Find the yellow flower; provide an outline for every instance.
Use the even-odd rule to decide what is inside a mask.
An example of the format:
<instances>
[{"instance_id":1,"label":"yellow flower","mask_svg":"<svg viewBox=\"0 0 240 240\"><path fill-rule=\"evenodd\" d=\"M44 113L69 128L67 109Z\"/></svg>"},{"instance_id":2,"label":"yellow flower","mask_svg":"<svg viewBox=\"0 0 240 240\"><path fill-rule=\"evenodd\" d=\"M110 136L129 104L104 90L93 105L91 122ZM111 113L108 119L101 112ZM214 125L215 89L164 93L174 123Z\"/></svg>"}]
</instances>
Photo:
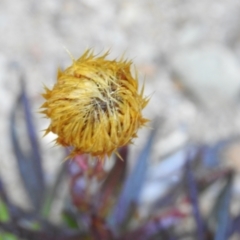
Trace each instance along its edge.
<instances>
[{"instance_id":1,"label":"yellow flower","mask_svg":"<svg viewBox=\"0 0 240 240\"><path fill-rule=\"evenodd\" d=\"M143 96L144 87L138 93L138 80L132 76L130 69L132 62L125 60L106 60L107 52L101 56L95 56L91 50L87 50L78 60L73 60L72 65L63 71L58 71L57 82L51 90L46 87L43 96L46 100L44 104L40 107L44 109L42 112L51 120L51 122L45 133L54 132L57 136L56 143L63 146L69 146L73 147L70 157L80 154L87 153L102 160L107 156L110 156L113 152L117 153L117 148L125 145L131 142L132 138L137 137L136 133L138 129L144 125L148 120L143 117L141 111L148 104L148 99Z\"/></svg>"}]
</instances>

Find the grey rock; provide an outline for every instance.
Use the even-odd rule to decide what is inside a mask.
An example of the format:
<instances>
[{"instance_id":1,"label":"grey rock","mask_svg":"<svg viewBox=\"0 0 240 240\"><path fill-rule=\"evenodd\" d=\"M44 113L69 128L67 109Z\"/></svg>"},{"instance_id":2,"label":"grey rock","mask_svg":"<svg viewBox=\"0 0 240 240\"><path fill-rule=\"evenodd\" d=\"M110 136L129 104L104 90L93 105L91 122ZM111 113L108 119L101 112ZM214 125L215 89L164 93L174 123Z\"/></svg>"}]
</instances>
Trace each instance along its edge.
<instances>
[{"instance_id":1,"label":"grey rock","mask_svg":"<svg viewBox=\"0 0 240 240\"><path fill-rule=\"evenodd\" d=\"M218 105L216 106L233 104L239 98L240 82L240 65L235 55L226 47L219 45L208 45L198 48L188 49L180 51L174 55L171 61L172 65L172 69L176 80L188 94L193 99L207 106Z\"/></svg>"}]
</instances>

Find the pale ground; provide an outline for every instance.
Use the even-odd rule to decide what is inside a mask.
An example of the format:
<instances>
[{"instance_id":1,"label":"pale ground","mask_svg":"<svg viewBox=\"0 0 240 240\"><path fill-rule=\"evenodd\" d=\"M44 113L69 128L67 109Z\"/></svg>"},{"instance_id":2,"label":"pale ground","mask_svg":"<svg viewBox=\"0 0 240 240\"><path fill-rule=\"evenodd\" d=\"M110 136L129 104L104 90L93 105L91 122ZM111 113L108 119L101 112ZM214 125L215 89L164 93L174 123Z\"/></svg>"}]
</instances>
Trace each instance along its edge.
<instances>
[{"instance_id":1,"label":"pale ground","mask_svg":"<svg viewBox=\"0 0 240 240\"><path fill-rule=\"evenodd\" d=\"M36 113L43 100L40 95L42 91L42 83L51 86L55 83L57 67L67 67L71 61L65 48L69 50L75 58L79 57L86 48L93 48L97 54L111 48L110 58L120 57L124 52L126 57L132 59L138 69L141 83L146 79L146 95L151 95L151 100L144 113L150 120L160 116L164 121L153 149L153 161L158 161L160 157L189 141L208 142L212 143L219 139L238 134L240 130L240 117L238 104L240 85L239 61L240 57L240 0L204 0L200 1L188 0L134 0L130 1L90 0L27 1L7 0L0 0L0 129L0 171L9 187L14 187L18 180L9 135L9 114L19 90L19 75L24 74L42 149L47 161L43 164L50 174L59 164L61 157L57 148L52 148L52 136L42 139L40 130L45 128L48 122L42 119L40 115ZM135 145L132 149L132 155L136 157L150 129L146 129L139 132L139 138L135 141ZM21 202L23 198L16 198L21 191L15 188L13 196L16 202Z\"/></svg>"}]
</instances>

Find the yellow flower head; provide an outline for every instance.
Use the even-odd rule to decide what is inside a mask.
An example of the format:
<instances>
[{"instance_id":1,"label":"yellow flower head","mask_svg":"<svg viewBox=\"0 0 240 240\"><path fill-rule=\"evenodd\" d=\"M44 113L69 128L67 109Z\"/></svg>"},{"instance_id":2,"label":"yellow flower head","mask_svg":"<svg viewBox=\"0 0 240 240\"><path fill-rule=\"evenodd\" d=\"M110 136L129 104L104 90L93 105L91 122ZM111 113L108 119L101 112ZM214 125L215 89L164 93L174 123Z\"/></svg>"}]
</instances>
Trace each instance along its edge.
<instances>
[{"instance_id":1,"label":"yellow flower head","mask_svg":"<svg viewBox=\"0 0 240 240\"><path fill-rule=\"evenodd\" d=\"M52 121L46 130L46 134L52 132L58 135L55 143L65 146L70 146L74 148L70 156L72 157L78 154L87 153L100 159L104 159L105 155L109 156L119 148L131 142L132 138L137 137L136 133L139 128L145 124L148 120L143 117L141 111L147 105L148 101L143 95L144 87L139 94L138 89L138 80L132 76L130 69L132 62L125 60L106 60L108 52L101 56L95 56L92 51L88 50L77 60L73 60L73 64L65 70L58 72L57 82L51 90L46 87L43 96L46 100L44 104L40 107L44 109L42 112Z\"/></svg>"}]
</instances>

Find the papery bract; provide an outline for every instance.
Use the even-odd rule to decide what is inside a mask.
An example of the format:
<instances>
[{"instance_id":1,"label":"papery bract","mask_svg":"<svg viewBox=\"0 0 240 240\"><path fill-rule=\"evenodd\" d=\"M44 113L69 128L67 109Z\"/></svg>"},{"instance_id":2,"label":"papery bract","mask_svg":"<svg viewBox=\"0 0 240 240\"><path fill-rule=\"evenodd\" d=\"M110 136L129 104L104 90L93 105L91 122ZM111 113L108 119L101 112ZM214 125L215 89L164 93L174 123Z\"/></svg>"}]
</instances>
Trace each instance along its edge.
<instances>
[{"instance_id":1,"label":"papery bract","mask_svg":"<svg viewBox=\"0 0 240 240\"><path fill-rule=\"evenodd\" d=\"M43 96L46 100L42 107L45 110L41 111L52 121L46 130L46 134L52 132L58 135L56 142L63 146L71 146L73 149L70 155L72 157L78 154L87 153L100 159L104 159L105 156L109 156L119 148L131 142L132 138L136 137L137 130L145 124L148 120L142 116L142 109L148 104L148 99L143 96L144 86L139 94L138 89L138 79L133 77L130 69L133 62L125 60L106 60L108 52L101 56L97 56L93 55L92 51L88 50L77 60L73 60L72 65L63 71L59 71L58 75L57 82L51 90L46 87Z\"/></svg>"}]
</instances>

